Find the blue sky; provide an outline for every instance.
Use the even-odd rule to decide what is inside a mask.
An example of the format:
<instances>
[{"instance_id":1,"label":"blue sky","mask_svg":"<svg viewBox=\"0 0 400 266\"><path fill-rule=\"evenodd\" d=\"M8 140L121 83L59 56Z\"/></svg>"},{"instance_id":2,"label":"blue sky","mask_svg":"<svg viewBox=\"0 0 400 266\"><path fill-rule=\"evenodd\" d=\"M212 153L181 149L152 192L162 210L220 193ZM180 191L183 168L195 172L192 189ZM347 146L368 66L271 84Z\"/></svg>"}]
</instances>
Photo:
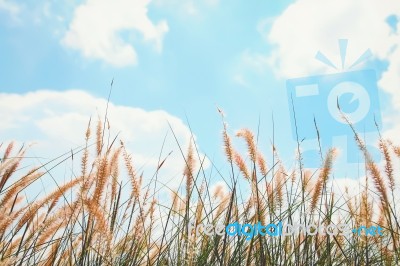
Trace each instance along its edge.
<instances>
[{"instance_id":1,"label":"blue sky","mask_svg":"<svg viewBox=\"0 0 400 266\"><path fill-rule=\"evenodd\" d=\"M313 58L319 49L337 63L340 59L337 43L338 39L347 38L351 62L369 47L373 55L367 66L377 71L380 102L382 109L384 133L391 137L396 137L400 106L400 93L395 89L400 83L396 73L400 66L400 53L397 48L399 39L396 28L400 11L399 5L389 1L354 1L350 2L329 0L324 5L317 0L279 1L240 1L213 0L185 1L181 0L133 1L125 0L51 1L47 0L27 1L0 0L0 90L3 96L46 90L64 92L73 89L87 92L96 98L107 98L110 81L114 78L114 88L111 100L114 105L138 108L147 112L163 110L172 117L180 118L187 125L187 118L203 152L217 160L221 160L221 122L215 106L221 107L227 115L226 119L232 132L246 126L255 132L260 118L262 151L269 152L272 139L272 113L275 119L276 142L282 157L290 165L294 157L295 142L292 138L286 81L290 78L336 73ZM128 23L117 21L129 18L130 13L137 17ZM25 141L29 132L21 134L22 125L17 134ZM343 176L351 175L343 170ZM141 125L133 125L134 130Z\"/></svg>"}]
</instances>

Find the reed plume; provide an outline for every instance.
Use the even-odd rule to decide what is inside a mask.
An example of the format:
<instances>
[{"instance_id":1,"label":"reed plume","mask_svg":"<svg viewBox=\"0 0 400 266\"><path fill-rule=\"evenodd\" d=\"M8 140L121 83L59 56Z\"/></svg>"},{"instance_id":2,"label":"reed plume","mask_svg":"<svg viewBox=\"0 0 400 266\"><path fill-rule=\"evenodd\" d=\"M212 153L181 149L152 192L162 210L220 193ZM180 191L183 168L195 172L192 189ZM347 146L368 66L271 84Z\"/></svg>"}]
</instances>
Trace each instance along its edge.
<instances>
[{"instance_id":1,"label":"reed plume","mask_svg":"<svg viewBox=\"0 0 400 266\"><path fill-rule=\"evenodd\" d=\"M259 168L262 175L263 176L265 177L268 173L268 170L266 162L263 155L259 152L257 154L257 164Z\"/></svg>"},{"instance_id":2,"label":"reed plume","mask_svg":"<svg viewBox=\"0 0 400 266\"><path fill-rule=\"evenodd\" d=\"M244 138L247 144L248 148L248 152L251 159L253 163L256 163L257 161L257 151L256 144L255 142L253 133L248 129L241 129L237 134L238 137L240 137Z\"/></svg>"},{"instance_id":3,"label":"reed plume","mask_svg":"<svg viewBox=\"0 0 400 266\"><path fill-rule=\"evenodd\" d=\"M319 176L313 193L312 196L310 207L311 212L313 212L314 211L321 196L323 192L323 189L326 185L330 174L332 169L332 164L336 153L336 149L329 149L326 156L323 167Z\"/></svg>"},{"instance_id":4,"label":"reed plume","mask_svg":"<svg viewBox=\"0 0 400 266\"><path fill-rule=\"evenodd\" d=\"M235 164L237 165L242 174L247 180L251 181L250 173L249 172L245 163L243 159L239 153L235 152L234 157Z\"/></svg>"},{"instance_id":5,"label":"reed plume","mask_svg":"<svg viewBox=\"0 0 400 266\"><path fill-rule=\"evenodd\" d=\"M96 147L97 155L100 155L102 151L103 141L103 128L101 120L99 119L97 124L96 133Z\"/></svg>"},{"instance_id":6,"label":"reed plume","mask_svg":"<svg viewBox=\"0 0 400 266\"><path fill-rule=\"evenodd\" d=\"M190 142L187 154L185 161L185 165L184 169L183 174L186 178L186 192L187 202L189 202L190 196L192 190L194 179L194 171L195 163L193 145L191 140Z\"/></svg>"},{"instance_id":7,"label":"reed plume","mask_svg":"<svg viewBox=\"0 0 400 266\"><path fill-rule=\"evenodd\" d=\"M225 122L223 124L224 129L223 130L223 139L225 154L227 159L229 163L232 163L234 155L234 152L230 137L229 136L227 132L227 126Z\"/></svg>"},{"instance_id":8,"label":"reed plume","mask_svg":"<svg viewBox=\"0 0 400 266\"><path fill-rule=\"evenodd\" d=\"M384 157L385 163L385 172L388 178L389 182L389 187L392 192L394 191L395 187L395 181L393 171L394 171L392 162L392 158L391 158L389 149L388 145L385 141L381 139L379 143L379 146Z\"/></svg>"}]
</instances>

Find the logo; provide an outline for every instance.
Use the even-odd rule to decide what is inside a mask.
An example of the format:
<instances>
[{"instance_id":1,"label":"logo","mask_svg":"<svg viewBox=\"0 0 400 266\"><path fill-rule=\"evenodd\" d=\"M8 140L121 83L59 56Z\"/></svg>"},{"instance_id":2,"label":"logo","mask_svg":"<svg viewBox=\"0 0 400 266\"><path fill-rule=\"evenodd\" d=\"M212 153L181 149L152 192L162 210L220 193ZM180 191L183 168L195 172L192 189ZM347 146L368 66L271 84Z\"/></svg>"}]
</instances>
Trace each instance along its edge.
<instances>
[{"instance_id":1,"label":"logo","mask_svg":"<svg viewBox=\"0 0 400 266\"><path fill-rule=\"evenodd\" d=\"M367 60L372 54L369 49L365 52L349 67L345 69L345 63L347 47L347 40L339 40L339 46L342 64L342 68L339 73L304 77L289 79L286 83L291 117L292 135L294 139L301 141L305 148L303 152L306 167L319 167L318 157L319 150L318 137L323 151L324 151L341 141L345 144L340 146L348 163L356 163L361 161L360 152L354 140L354 134L350 127L343 118L342 114L346 116L353 125L355 129L366 142L367 146L375 141L378 135L377 126L381 128L381 120L376 72L372 69L364 69L354 70L354 68ZM338 69L329 59L320 52L317 52L316 59L331 67ZM318 159L313 162L311 158Z\"/></svg>"},{"instance_id":2,"label":"logo","mask_svg":"<svg viewBox=\"0 0 400 266\"><path fill-rule=\"evenodd\" d=\"M340 235L348 237L352 235L363 236L383 236L383 229L380 225L374 226L370 226L368 227L363 225L353 228L349 225L345 224L310 224L306 225L297 223L293 224L284 223L280 220L277 224L271 223L264 226L259 222L256 224L241 224L237 222L231 223L227 225L221 224L197 224L196 226L193 220L189 225L189 232L194 233L197 235L203 234L209 236L217 235L222 236L226 234L232 237L237 236L241 237L242 236L248 241L259 235L263 237L278 237L280 236L285 237L302 234L305 235L314 236L318 234L323 235L336 236Z\"/></svg>"}]
</instances>

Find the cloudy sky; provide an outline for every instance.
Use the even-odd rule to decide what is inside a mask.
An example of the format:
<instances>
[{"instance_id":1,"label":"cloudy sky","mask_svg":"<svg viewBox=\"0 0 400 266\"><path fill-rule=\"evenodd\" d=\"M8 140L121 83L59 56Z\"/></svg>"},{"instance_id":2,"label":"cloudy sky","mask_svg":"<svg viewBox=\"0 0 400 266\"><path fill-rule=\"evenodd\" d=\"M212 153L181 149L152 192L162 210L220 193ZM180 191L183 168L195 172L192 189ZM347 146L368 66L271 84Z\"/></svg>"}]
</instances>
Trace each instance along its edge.
<instances>
[{"instance_id":1,"label":"cloudy sky","mask_svg":"<svg viewBox=\"0 0 400 266\"><path fill-rule=\"evenodd\" d=\"M293 137L287 80L294 78L343 73L368 49L371 56L352 70L371 69L376 72L378 93L370 100L380 106L383 133L399 143L400 114L400 53L398 27L400 15L400 2L381 0L299 0L295 1L181 0L64 0L60 1L40 0L0 0L0 135L3 141L14 139L20 142L36 142L35 155L47 159L83 144L83 134L90 117L103 116L111 81L114 80L110 109L110 120L113 127L129 145L139 165L156 164L163 140L167 136L166 154L173 150L171 177L181 172L179 153L166 121L170 123L183 147L187 147L192 131L203 154L218 162L222 162L221 135L222 124L216 106L224 110L231 133L246 126L256 131L260 123L260 143L264 152L270 153L272 140L276 143L283 159L290 165L295 155L296 142ZM338 39L348 39L346 58L342 68ZM319 50L337 69L330 67L314 58ZM342 167L341 176L351 177L353 173ZM336 124L327 124L325 130L335 129ZM327 112L323 104L320 113ZM303 121L297 121L300 129ZM339 158L343 166L346 160Z\"/></svg>"}]
</instances>

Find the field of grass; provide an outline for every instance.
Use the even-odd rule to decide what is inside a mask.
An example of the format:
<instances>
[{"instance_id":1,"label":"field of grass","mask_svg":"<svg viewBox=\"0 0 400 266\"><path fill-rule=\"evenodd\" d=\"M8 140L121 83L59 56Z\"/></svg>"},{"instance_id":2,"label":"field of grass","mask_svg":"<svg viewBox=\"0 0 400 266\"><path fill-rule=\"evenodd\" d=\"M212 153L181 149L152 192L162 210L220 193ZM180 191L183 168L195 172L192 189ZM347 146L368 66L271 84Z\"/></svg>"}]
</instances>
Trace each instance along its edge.
<instances>
[{"instance_id":1,"label":"field of grass","mask_svg":"<svg viewBox=\"0 0 400 266\"><path fill-rule=\"evenodd\" d=\"M41 165L23 174L20 166L26 150L11 143L2 145L3 152L0 167L0 265L400 265L399 209L396 203L396 191L400 183L399 174L394 166L400 159L400 149L387 140L380 140L383 163L377 164L371 158L362 140L355 133L355 140L364 156L368 181L360 193L353 197L346 190L341 196L331 186L332 166L336 153L335 148L321 155L321 167L313 172L303 167L300 151L292 169L287 169L279 158L278 149L272 146L273 160L268 163L257 145L257 138L250 130L242 129L235 136L244 142L249 150L244 154L236 151L224 121L222 125L221 142L230 174L220 174L229 189L225 190L221 187L211 190L209 169L203 169L195 142L187 151L182 151L187 166L182 171L182 192L170 191L170 200L160 200L157 196L158 173L164 162L160 160L158 169L144 176L136 171L135 162L127 151L122 141L105 138L107 127L100 120L94 127L89 124L86 134L86 147L74 157L80 156L81 170L73 180L58 186L56 190L39 199L27 202L23 193L47 172ZM369 236L353 234L349 236L318 234L314 235L302 234L275 237L258 235L249 240L242 236L215 235L211 236L191 230L190 224L227 224L237 222L244 224L276 223L280 221L287 223L316 224L345 223L352 227L379 225L385 230L383 235ZM248 196L237 188L245 181L249 186ZM121 181L129 179L129 189Z\"/></svg>"}]
</instances>

